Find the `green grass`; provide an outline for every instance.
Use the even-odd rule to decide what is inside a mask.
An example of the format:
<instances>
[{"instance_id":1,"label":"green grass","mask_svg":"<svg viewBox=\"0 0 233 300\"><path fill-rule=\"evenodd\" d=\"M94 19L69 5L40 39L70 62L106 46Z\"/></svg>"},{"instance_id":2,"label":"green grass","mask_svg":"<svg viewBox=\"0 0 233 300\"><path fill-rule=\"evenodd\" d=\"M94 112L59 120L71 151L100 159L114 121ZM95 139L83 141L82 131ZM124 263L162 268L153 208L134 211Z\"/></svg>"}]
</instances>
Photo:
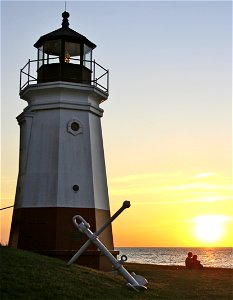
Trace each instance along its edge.
<instances>
[{"instance_id":1,"label":"green grass","mask_svg":"<svg viewBox=\"0 0 233 300\"><path fill-rule=\"evenodd\" d=\"M0 299L5 299L9 300L18 299L38 299L42 300L47 299L99 299L103 300L124 299L192 299L233 299L233 292L232 288L233 280L233 269L206 268L203 270L187 270L183 267L163 266L132 264L126 264L127 269L141 275L145 276L149 282L147 291L139 293L129 290L125 285L125 280L119 275L115 275L112 273L106 273L75 265L69 267L63 261L29 252L0 246L1 260L1 288Z\"/></svg>"}]
</instances>

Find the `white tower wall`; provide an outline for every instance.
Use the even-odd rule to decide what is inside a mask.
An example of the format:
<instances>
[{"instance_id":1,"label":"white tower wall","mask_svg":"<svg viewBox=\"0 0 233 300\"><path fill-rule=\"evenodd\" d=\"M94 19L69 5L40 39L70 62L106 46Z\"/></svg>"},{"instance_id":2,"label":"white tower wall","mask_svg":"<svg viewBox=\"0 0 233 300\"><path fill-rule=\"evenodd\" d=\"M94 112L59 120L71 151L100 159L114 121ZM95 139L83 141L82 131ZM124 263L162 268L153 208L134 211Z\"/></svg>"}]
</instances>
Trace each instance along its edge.
<instances>
[{"instance_id":1,"label":"white tower wall","mask_svg":"<svg viewBox=\"0 0 233 300\"><path fill-rule=\"evenodd\" d=\"M84 237L77 233L72 223L72 217L76 214L80 214L91 224L93 231L100 227L110 217L110 213L101 126L100 120L103 114L103 110L99 108L99 103L106 99L106 95L91 85L63 82L53 82L28 86L21 94L21 98L27 101L28 105L22 114L17 117L20 127L20 163L10 243L24 249L31 249L49 253L71 253L82 245ZM100 237L109 249L113 249L111 225ZM78 123L78 130L73 130L71 124ZM79 186L79 190L73 190L74 185ZM95 255L100 256L97 250Z\"/></svg>"},{"instance_id":2,"label":"white tower wall","mask_svg":"<svg viewBox=\"0 0 233 300\"><path fill-rule=\"evenodd\" d=\"M21 133L22 139L21 143L22 153L20 157L21 173L17 190L20 201L17 201L17 207L79 207L105 209L109 211L109 205L102 136L100 118L103 112L98 106L99 98L94 96L102 96L89 87L82 91L77 90L75 85L68 83L62 83L62 91L60 82L52 84L45 84L29 87L27 91L21 97L28 101L29 105L24 113L18 119L21 126ZM69 125L72 121L76 122L80 125L80 129L77 134L69 129ZM79 186L79 191L75 192L72 188L75 184ZM41 88L43 85L43 93L38 92ZM50 99L48 104L48 96Z\"/></svg>"}]
</instances>

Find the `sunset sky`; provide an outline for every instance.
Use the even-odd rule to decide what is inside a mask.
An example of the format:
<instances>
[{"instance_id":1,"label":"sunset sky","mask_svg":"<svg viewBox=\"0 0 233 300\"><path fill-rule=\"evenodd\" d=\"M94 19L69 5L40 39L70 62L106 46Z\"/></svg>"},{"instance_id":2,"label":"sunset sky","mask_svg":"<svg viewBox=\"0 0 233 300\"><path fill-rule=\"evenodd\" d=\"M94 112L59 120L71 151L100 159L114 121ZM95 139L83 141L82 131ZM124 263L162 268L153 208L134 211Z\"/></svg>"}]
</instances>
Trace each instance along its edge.
<instances>
[{"instance_id":1,"label":"sunset sky","mask_svg":"<svg viewBox=\"0 0 233 300\"><path fill-rule=\"evenodd\" d=\"M131 207L121 214L113 224L115 246L232 246L233 224L231 141L232 53L232 1L91 1L67 1L67 10L70 14L70 27L84 35L98 46L93 53L95 60L110 70L110 92L109 99L101 105L105 112L102 121L102 125L111 211L112 215L126 199L131 201ZM64 1L1 1L1 88L1 137L2 159L1 168L2 186L1 207L13 205L18 169L19 129L16 118L27 104L18 96L19 82L19 72L29 59L36 59L37 53L33 45L39 37L60 27L62 19L61 14L64 10ZM1 242L7 244L11 220L12 209L1 211Z\"/></svg>"}]
</instances>

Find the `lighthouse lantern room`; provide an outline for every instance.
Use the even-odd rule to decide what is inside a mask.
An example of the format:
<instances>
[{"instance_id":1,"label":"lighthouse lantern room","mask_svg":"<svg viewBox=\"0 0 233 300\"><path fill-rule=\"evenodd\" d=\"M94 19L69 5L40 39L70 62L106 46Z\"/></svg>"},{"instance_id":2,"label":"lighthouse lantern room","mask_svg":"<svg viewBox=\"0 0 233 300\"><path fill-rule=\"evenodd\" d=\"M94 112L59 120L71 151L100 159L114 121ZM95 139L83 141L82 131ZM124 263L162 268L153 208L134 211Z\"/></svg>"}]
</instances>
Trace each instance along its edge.
<instances>
[{"instance_id":1,"label":"lighthouse lantern room","mask_svg":"<svg viewBox=\"0 0 233 300\"><path fill-rule=\"evenodd\" d=\"M43 36L33 45L38 49L38 83L60 80L72 82L77 82L91 84L92 62L92 51L96 46L84 36L69 28L69 23L68 21L69 13L65 11L62 15L63 17L62 28L61 28Z\"/></svg>"},{"instance_id":2,"label":"lighthouse lantern room","mask_svg":"<svg viewBox=\"0 0 233 300\"><path fill-rule=\"evenodd\" d=\"M90 223L93 233L110 217L110 212L104 154L101 124L101 118L104 111L98 106L108 98L108 70L97 63L92 59L92 51L96 46L84 36L69 28L69 12L63 12L62 27L52 32L40 37L34 46L38 49L38 56L36 60L31 60L21 69L20 90L20 97L27 102L27 106L17 118L20 128L19 170L9 244L14 247L34 251L68 260L85 242L84 236L76 230L72 222L72 217L79 214ZM85 253L79 258L78 263L103 270L111 270L111 265L95 245L91 245ZM100 240L104 243L115 257L118 252L114 250L111 224L100 236Z\"/></svg>"}]
</instances>

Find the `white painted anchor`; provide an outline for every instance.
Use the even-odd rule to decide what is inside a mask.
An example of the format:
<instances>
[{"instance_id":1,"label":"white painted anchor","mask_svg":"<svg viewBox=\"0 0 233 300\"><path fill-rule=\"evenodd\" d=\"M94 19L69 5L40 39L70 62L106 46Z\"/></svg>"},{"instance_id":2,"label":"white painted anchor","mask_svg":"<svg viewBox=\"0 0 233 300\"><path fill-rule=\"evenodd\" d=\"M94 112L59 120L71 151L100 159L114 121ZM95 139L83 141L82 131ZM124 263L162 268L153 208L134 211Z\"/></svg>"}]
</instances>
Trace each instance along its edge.
<instances>
[{"instance_id":1,"label":"white painted anchor","mask_svg":"<svg viewBox=\"0 0 233 300\"><path fill-rule=\"evenodd\" d=\"M121 208L104 224L94 233L97 237L98 236L107 228L109 224L117 218L125 209L130 207L130 201L126 200L123 203ZM87 240L84 244L70 260L68 263L68 265L69 265L75 262L81 255L91 244L91 240ZM76 227L76 223L73 221L75 225ZM73 220L75 217L74 215L74 217Z\"/></svg>"},{"instance_id":2,"label":"white painted anchor","mask_svg":"<svg viewBox=\"0 0 233 300\"><path fill-rule=\"evenodd\" d=\"M89 239L79 250L71 259L68 263L68 266L75 261L86 249L91 243L94 243L113 265L116 270L127 280L126 286L136 291L143 291L147 289L145 286L148 282L145 278L132 272L131 274L123 267L123 263L128 259L124 254L119 261L115 258L98 238L98 235L126 208L130 207L130 201L125 201L120 209L98 230L94 234L90 229L90 225L80 215L76 215L73 217L73 221L78 230L86 234Z\"/></svg>"}]
</instances>

